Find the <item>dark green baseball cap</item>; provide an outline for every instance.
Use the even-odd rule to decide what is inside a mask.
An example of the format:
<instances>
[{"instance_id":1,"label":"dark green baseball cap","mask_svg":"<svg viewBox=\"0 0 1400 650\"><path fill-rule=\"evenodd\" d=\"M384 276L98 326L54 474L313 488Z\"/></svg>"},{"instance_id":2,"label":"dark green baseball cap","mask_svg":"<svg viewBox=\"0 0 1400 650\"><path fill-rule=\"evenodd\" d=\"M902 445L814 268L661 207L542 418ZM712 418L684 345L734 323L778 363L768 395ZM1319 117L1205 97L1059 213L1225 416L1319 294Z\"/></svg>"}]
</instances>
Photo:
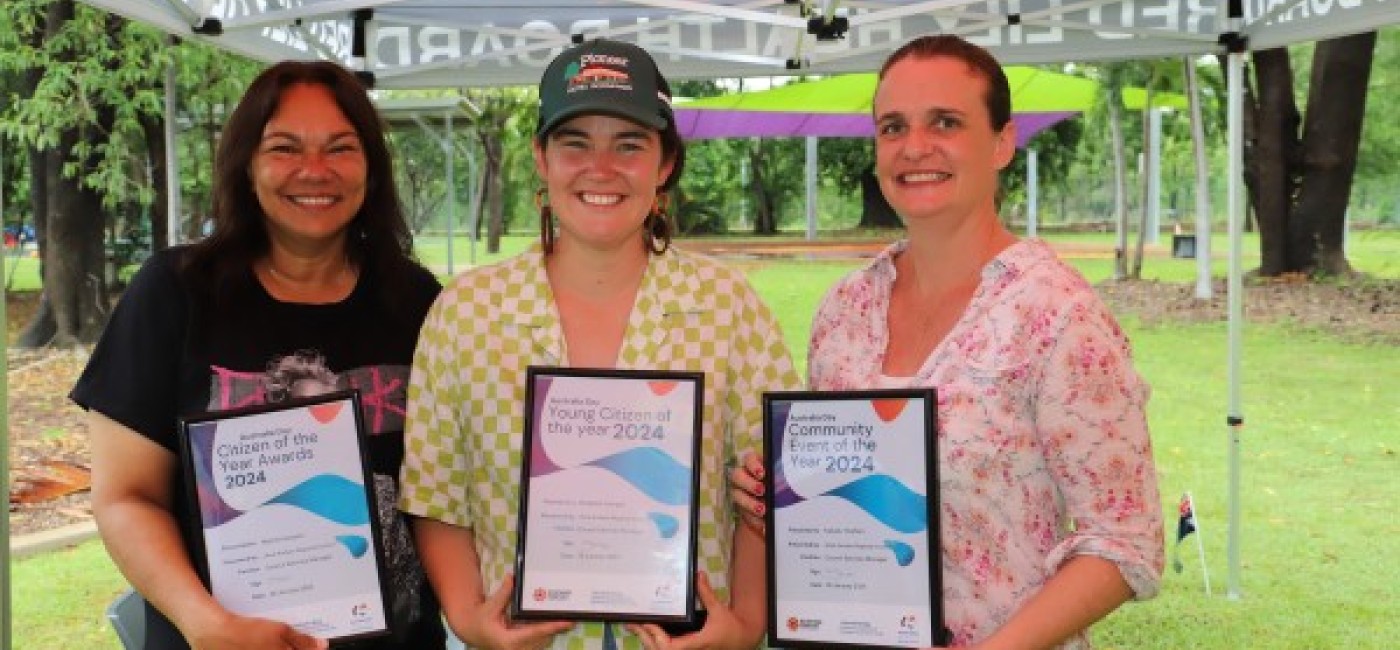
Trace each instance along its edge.
<instances>
[{"instance_id":1,"label":"dark green baseball cap","mask_svg":"<svg viewBox=\"0 0 1400 650\"><path fill-rule=\"evenodd\" d=\"M636 45L619 41L596 39L574 46L555 57L545 70L539 85L539 119L535 137L541 138L564 121L584 114L604 114L623 118L654 129L663 130L674 121L669 85L648 53Z\"/></svg>"}]
</instances>

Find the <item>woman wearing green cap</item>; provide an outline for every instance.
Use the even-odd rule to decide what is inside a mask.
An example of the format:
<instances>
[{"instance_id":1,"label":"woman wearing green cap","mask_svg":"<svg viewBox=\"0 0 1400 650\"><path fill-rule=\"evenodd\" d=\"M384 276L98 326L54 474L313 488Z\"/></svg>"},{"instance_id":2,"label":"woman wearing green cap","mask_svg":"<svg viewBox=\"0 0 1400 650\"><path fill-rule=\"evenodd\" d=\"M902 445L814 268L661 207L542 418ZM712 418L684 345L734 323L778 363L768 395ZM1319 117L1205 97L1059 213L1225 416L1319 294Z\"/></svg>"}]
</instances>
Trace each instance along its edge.
<instances>
[{"instance_id":1,"label":"woman wearing green cap","mask_svg":"<svg viewBox=\"0 0 1400 650\"><path fill-rule=\"evenodd\" d=\"M496 648L752 648L760 643L766 622L763 536L736 523L723 472L726 462L760 446L762 392L798 388L799 381L770 312L737 272L671 247L665 192L677 183L684 163L684 149L671 110L668 84L644 50L624 43L596 39L566 50L550 63L541 81L539 122L533 151L540 182L541 242L518 257L460 275L443 291L425 322L412 370L401 508L416 518L420 554L452 628L471 647ZM705 620L700 629L672 634L658 626L510 622L507 613L513 582L527 369L531 365L704 372L696 585Z\"/></svg>"}]
</instances>

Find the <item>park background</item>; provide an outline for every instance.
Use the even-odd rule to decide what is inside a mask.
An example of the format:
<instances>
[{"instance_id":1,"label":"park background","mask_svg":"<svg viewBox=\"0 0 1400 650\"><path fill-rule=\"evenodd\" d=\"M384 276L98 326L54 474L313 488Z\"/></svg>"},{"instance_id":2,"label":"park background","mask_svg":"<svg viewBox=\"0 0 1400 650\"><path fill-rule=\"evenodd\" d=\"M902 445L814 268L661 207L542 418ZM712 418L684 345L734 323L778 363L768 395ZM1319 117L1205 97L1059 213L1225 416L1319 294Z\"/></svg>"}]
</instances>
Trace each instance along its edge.
<instances>
[{"instance_id":1,"label":"park background","mask_svg":"<svg viewBox=\"0 0 1400 650\"><path fill-rule=\"evenodd\" d=\"M1399 527L1390 516L1400 484L1395 423L1400 421L1400 298L1400 182L1395 182L1400 130L1386 114L1400 90L1400 31L1381 30L1370 53L1368 96L1360 108L1364 117L1344 206L1317 218L1337 224L1348 269L1332 274L1308 268L1264 274L1248 283L1244 370L1244 581L1238 601L1224 597L1226 489L1224 239L1213 235L1214 297L1200 300L1192 293L1195 261L1170 257L1173 235L1195 233L1196 206L1188 119L1179 110L1163 118L1161 229L1143 231L1142 115L1119 114L1123 179L1115 183L1110 90L1100 105L1037 136L1039 231L1092 280L1125 323L1141 370L1154 387L1151 422L1171 543L1177 502L1186 490L1196 496L1198 533L1182 547L1184 571L1168 574L1158 600L1121 609L1095 631L1100 648L1388 648L1400 637L1400 606L1392 596L1400 571ZM85 431L63 397L124 278L153 247L199 236L205 227L211 155L222 117L260 65L190 43L173 45L152 31L67 1L13 0L0 13L0 212L14 238L5 258L8 317L11 461L17 485L48 470L45 461L86 462ZM897 237L858 189L871 161L868 141L824 138L819 144L815 242L807 240L801 139L706 140L691 144L687 174L675 201L682 246L715 254L741 267L777 313L792 351L803 362L811 312L827 286L863 261L858 255ZM527 148L534 98L529 88L377 93L385 102L466 99L473 108L452 129L396 118L392 137L404 196L423 260L444 276L521 250L535 226ZM102 611L124 585L98 543L20 558L12 568L15 648L117 648ZM160 160L147 118L160 110L155 80L177 60L181 192L186 211L171 238L158 185ZM1212 230L1224 229L1223 85L1217 61L1194 61L1202 79ZM53 266L74 259L104 297L70 322L43 324L41 259ZM1182 61L1172 60L1047 67L1096 79L1108 87L1134 85L1183 92ZM82 491L10 511L25 534L80 523L89 517ZM1315 43L1283 50L1299 112L1339 110L1311 93ZM1026 228L1025 156L1005 174L1003 214L1018 232ZM72 14L34 43L24 42L26 12L67 6ZM698 97L749 89L758 82L714 80L678 84L678 95ZM29 240L63 224L44 221L46 214L87 235L66 251ZM75 96L103 98L110 114L86 113L67 103ZM1246 237L1246 269L1261 265L1261 239ZM1132 234L1122 259L1143 265L1116 267L1119 227ZM459 179L450 184L442 174L447 150L459 160Z\"/></svg>"}]
</instances>

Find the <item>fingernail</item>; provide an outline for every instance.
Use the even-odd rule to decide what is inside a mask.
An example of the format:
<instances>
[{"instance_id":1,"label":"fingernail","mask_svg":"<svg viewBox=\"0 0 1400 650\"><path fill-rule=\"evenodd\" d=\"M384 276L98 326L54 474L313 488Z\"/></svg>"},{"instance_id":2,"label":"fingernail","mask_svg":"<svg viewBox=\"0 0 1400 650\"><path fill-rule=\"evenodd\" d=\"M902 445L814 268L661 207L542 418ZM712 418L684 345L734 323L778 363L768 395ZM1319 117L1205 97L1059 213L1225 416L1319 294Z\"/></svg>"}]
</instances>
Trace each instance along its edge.
<instances>
[{"instance_id":1,"label":"fingernail","mask_svg":"<svg viewBox=\"0 0 1400 650\"><path fill-rule=\"evenodd\" d=\"M762 504L758 504L755 509L755 514L759 516L763 515L765 511L765 506Z\"/></svg>"},{"instance_id":2,"label":"fingernail","mask_svg":"<svg viewBox=\"0 0 1400 650\"><path fill-rule=\"evenodd\" d=\"M765 473L763 468L759 466L754 473L756 478L760 479L760 480L764 478Z\"/></svg>"},{"instance_id":3,"label":"fingernail","mask_svg":"<svg viewBox=\"0 0 1400 650\"><path fill-rule=\"evenodd\" d=\"M765 486L762 484L758 484L755 489L755 496L762 496L765 492Z\"/></svg>"}]
</instances>

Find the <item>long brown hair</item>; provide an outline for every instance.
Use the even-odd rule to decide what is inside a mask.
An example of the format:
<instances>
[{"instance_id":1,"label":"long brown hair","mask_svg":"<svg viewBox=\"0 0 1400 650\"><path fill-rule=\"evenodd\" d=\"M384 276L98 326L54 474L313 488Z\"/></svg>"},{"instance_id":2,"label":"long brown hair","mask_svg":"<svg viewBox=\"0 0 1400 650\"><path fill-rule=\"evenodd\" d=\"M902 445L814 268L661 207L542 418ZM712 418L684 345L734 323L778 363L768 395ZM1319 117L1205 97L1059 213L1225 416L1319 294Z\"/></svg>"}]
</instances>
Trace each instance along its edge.
<instances>
[{"instance_id":1,"label":"long brown hair","mask_svg":"<svg viewBox=\"0 0 1400 650\"><path fill-rule=\"evenodd\" d=\"M404 216L394 180L393 167L381 119L360 81L341 65L324 61L284 61L268 68L256 77L224 125L215 156L212 205L213 233L190 248L183 267L197 286L207 286L215 297L227 283L246 274L252 263L270 250L265 213L256 196L249 170L266 125L275 113L287 88L300 83L326 87L360 138L367 163L367 179L364 203L351 221L345 243L345 256L364 273L373 273L383 301L393 307L403 295L413 266L413 239Z\"/></svg>"}]
</instances>

